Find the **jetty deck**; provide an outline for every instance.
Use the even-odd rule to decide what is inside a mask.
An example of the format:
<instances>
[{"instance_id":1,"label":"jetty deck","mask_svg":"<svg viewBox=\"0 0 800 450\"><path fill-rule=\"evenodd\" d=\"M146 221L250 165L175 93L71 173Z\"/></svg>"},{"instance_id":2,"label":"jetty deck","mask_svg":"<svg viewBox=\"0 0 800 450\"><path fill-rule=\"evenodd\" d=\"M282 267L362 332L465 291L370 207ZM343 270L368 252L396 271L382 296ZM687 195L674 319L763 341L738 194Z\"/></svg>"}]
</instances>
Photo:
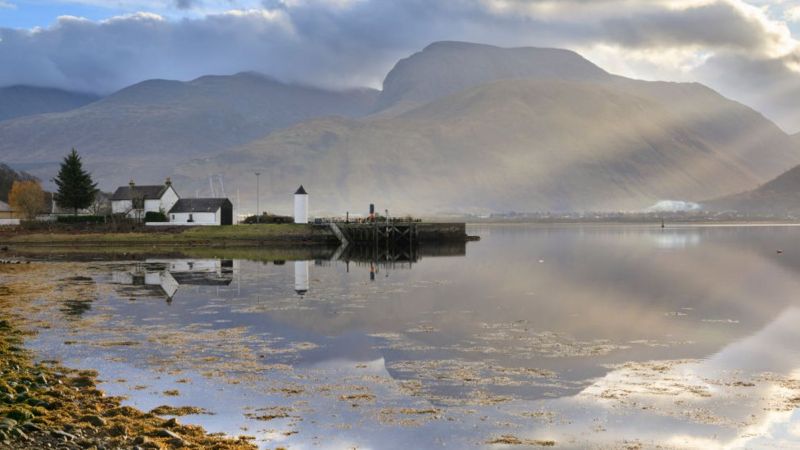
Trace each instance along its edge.
<instances>
[{"instance_id":1,"label":"jetty deck","mask_svg":"<svg viewBox=\"0 0 800 450\"><path fill-rule=\"evenodd\" d=\"M384 221L362 222L331 221L323 225L329 227L341 242L358 245L383 245L387 244L399 246L413 246L419 243L450 242L463 241L467 238L465 223L435 223L412 221Z\"/></svg>"}]
</instances>

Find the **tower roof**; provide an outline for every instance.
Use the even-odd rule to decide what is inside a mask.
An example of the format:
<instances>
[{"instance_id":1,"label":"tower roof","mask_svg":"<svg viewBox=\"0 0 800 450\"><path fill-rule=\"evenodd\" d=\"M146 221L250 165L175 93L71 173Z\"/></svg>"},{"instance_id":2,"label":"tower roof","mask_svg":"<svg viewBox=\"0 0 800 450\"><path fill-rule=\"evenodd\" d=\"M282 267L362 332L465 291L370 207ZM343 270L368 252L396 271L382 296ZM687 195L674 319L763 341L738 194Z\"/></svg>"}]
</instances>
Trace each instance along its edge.
<instances>
[{"instance_id":1,"label":"tower roof","mask_svg":"<svg viewBox=\"0 0 800 450\"><path fill-rule=\"evenodd\" d=\"M297 190L295 193L295 195L308 195L303 186L301 185Z\"/></svg>"}]
</instances>

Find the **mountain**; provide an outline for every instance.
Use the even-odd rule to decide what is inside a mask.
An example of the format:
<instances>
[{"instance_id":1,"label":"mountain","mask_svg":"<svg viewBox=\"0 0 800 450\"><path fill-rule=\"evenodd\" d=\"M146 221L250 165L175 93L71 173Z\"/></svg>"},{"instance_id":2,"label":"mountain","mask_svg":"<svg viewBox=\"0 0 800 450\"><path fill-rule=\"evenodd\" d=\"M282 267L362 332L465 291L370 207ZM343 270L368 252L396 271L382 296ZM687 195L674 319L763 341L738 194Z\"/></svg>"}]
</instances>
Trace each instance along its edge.
<instances>
[{"instance_id":1,"label":"mountain","mask_svg":"<svg viewBox=\"0 0 800 450\"><path fill-rule=\"evenodd\" d=\"M19 117L45 113L68 111L96 101L99 97L91 94L77 93L57 89L18 85L0 88L0 121Z\"/></svg>"},{"instance_id":2,"label":"mountain","mask_svg":"<svg viewBox=\"0 0 800 450\"><path fill-rule=\"evenodd\" d=\"M589 81L609 80L614 77L573 51L544 48L512 48L508 49L487 45L447 41L433 43L420 52L398 62L385 78L377 106L378 111L402 112L433 100L493 81L519 79L539 79Z\"/></svg>"},{"instance_id":3,"label":"mountain","mask_svg":"<svg viewBox=\"0 0 800 450\"><path fill-rule=\"evenodd\" d=\"M736 211L756 215L787 215L800 216L800 166L796 166L770 181L752 190L735 194L712 200L703 203L704 208L713 211ZM800 152L800 133L792 136L797 148Z\"/></svg>"},{"instance_id":4,"label":"mountain","mask_svg":"<svg viewBox=\"0 0 800 450\"><path fill-rule=\"evenodd\" d=\"M703 203L703 208L712 211L735 211L755 215L792 215L796 216L800 215L800 165L782 174L773 180L752 190L708 201Z\"/></svg>"},{"instance_id":5,"label":"mountain","mask_svg":"<svg viewBox=\"0 0 800 450\"><path fill-rule=\"evenodd\" d=\"M361 209L373 202L399 212L633 210L643 209L662 199L692 199L707 198L741 190L743 186L755 186L800 161L800 153L794 149L788 136L759 114L698 84L654 83L617 78L595 82L534 79L500 80L453 94L398 115L373 117L366 120L326 119L307 122L245 145L240 149L182 167L178 172L188 178L193 173L223 173L229 180L253 167L264 167L269 184L262 184L262 205L287 205L286 196L294 184L304 184L311 194L313 208L335 213L354 208ZM242 192L252 192L252 177L236 180Z\"/></svg>"},{"instance_id":6,"label":"mountain","mask_svg":"<svg viewBox=\"0 0 800 450\"><path fill-rule=\"evenodd\" d=\"M397 212L420 213L506 211L640 210L663 200L703 200L755 188L800 163L800 151L790 137L760 114L699 84L636 81L607 73L572 51L534 48L507 49L477 44L446 42L433 44L397 64L386 77L383 91L363 90L336 92L283 83L261 75L207 76L188 82L150 80L122 90L99 101L71 111L32 116L0 122L0 155L46 180L51 177L62 155L75 145L105 190L135 179L137 183L157 183L170 174L181 195L209 194L209 175L222 174L227 195L238 191L245 205L255 204L255 171L261 172L261 204L276 212L289 212L287 197L302 183L312 194L312 210L334 212L362 209L370 202ZM50 166L22 166L39 162Z\"/></svg>"},{"instance_id":7,"label":"mountain","mask_svg":"<svg viewBox=\"0 0 800 450\"><path fill-rule=\"evenodd\" d=\"M126 88L98 101L77 109L60 113L38 115L0 122L0 152L6 160L17 163L52 162L52 166L35 169L49 174L55 165L70 148L75 147L98 174L101 184L110 188L131 178L132 174L140 182L158 182L176 166L191 158L226 150L264 136L272 131L313 118L329 115L358 116L372 110L377 93L368 89L337 92L283 83L259 74L243 73L231 76L207 76L189 82L150 80Z\"/></svg>"}]
</instances>

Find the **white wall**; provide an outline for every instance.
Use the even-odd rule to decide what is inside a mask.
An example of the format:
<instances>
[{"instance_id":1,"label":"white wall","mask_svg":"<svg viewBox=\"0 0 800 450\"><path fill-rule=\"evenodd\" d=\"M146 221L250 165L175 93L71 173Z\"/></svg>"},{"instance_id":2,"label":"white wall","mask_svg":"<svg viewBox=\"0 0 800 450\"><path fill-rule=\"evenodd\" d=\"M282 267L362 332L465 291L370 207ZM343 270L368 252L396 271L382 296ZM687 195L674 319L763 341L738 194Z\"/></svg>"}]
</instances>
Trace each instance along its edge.
<instances>
[{"instance_id":1,"label":"white wall","mask_svg":"<svg viewBox=\"0 0 800 450\"><path fill-rule=\"evenodd\" d=\"M127 213L131 210L132 206L131 200L120 200L116 201L112 201L112 213L117 214Z\"/></svg>"},{"instance_id":2,"label":"white wall","mask_svg":"<svg viewBox=\"0 0 800 450\"><path fill-rule=\"evenodd\" d=\"M160 200L160 208L167 214L179 199L178 195L171 185L163 194Z\"/></svg>"},{"instance_id":3,"label":"white wall","mask_svg":"<svg viewBox=\"0 0 800 450\"><path fill-rule=\"evenodd\" d=\"M294 194L294 219L295 223L302 224L308 224L308 194Z\"/></svg>"},{"instance_id":4,"label":"white wall","mask_svg":"<svg viewBox=\"0 0 800 450\"><path fill-rule=\"evenodd\" d=\"M172 213L168 214L171 225L202 226L212 226L221 224L221 208L214 213L200 212L202 213ZM193 222L188 222L191 215Z\"/></svg>"},{"instance_id":5,"label":"white wall","mask_svg":"<svg viewBox=\"0 0 800 450\"><path fill-rule=\"evenodd\" d=\"M158 199L147 199L144 203L144 208L143 215L147 213L148 212L159 212L161 207L161 201Z\"/></svg>"}]
</instances>

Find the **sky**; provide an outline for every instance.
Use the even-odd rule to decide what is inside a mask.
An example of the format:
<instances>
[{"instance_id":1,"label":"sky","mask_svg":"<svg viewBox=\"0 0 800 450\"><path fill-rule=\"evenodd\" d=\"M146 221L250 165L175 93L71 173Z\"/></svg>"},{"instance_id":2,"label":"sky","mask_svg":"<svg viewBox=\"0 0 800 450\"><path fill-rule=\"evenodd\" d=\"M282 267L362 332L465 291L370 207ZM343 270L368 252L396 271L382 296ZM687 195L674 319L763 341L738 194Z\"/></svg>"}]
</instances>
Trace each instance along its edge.
<instances>
[{"instance_id":1,"label":"sky","mask_svg":"<svg viewBox=\"0 0 800 450\"><path fill-rule=\"evenodd\" d=\"M756 108L789 132L800 132L800 21L800 0L0 0L0 86L25 84L107 94L131 84L150 78L189 80L203 75L258 71L286 81L335 88L368 86L379 88L386 74L398 60L438 40L459 40L506 46L555 47L573 49L610 72L634 78L705 83L727 96Z\"/></svg>"}]
</instances>

